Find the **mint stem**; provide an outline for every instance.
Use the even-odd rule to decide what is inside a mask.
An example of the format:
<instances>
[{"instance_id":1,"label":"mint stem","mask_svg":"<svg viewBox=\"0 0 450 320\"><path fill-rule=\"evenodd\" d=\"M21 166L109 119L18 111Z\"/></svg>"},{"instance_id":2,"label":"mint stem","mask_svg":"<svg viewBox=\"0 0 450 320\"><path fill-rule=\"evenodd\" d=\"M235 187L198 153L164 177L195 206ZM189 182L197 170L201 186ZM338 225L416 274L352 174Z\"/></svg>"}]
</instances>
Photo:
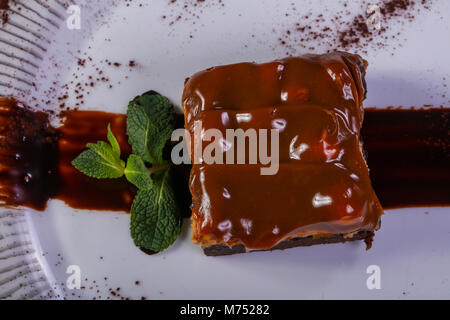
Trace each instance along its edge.
<instances>
[{"instance_id":1,"label":"mint stem","mask_svg":"<svg viewBox=\"0 0 450 320\"><path fill-rule=\"evenodd\" d=\"M151 175L152 174L153 174L164 170L170 167L171 166L167 163L162 165L158 165L152 166L152 167L148 169Z\"/></svg>"}]
</instances>

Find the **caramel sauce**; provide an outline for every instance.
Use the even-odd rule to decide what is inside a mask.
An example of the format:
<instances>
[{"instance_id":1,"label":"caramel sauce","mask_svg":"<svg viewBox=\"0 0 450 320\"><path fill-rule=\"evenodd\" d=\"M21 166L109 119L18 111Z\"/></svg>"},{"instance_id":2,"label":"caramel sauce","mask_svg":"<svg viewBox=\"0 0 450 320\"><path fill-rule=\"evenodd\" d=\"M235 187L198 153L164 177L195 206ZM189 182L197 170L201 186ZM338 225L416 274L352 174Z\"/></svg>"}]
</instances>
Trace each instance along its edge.
<instances>
[{"instance_id":1,"label":"caramel sauce","mask_svg":"<svg viewBox=\"0 0 450 320\"><path fill-rule=\"evenodd\" d=\"M342 53L333 53L325 55L309 55L262 64L244 63L213 68L196 74L186 83L183 100L187 128L194 139L194 128L201 119L203 129L215 128L224 131L228 129L278 129L280 133L280 164L278 173L272 176L261 176L258 165L216 164L194 163L190 186L193 199L193 240L203 246L221 244L234 245L243 243L248 250L270 249L280 242L294 237L317 236L327 234L348 234L362 230L377 230L383 210L371 186L368 169L362 154L359 139L364 114L362 104L365 94L363 77L367 63L358 56Z\"/></svg>"}]
</instances>

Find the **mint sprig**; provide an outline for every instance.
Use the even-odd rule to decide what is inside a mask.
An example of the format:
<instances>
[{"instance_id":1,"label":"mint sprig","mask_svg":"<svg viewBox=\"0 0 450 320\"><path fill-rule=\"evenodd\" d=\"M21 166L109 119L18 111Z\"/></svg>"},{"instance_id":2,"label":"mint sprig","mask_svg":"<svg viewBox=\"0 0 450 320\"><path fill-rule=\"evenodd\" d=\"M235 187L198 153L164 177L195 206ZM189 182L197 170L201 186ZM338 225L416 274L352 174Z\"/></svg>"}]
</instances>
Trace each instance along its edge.
<instances>
[{"instance_id":1,"label":"mint sprig","mask_svg":"<svg viewBox=\"0 0 450 320\"><path fill-rule=\"evenodd\" d=\"M172 185L170 174L170 168L163 170L152 175L153 183L151 188L139 191L133 203L131 211L131 235L134 241L137 246L149 250L159 252L164 250L171 246L178 237L180 233L180 214Z\"/></svg>"},{"instance_id":2,"label":"mint sprig","mask_svg":"<svg viewBox=\"0 0 450 320\"><path fill-rule=\"evenodd\" d=\"M121 158L120 146L109 125L107 137L109 143L100 140L97 144L87 144L88 149L80 154L72 163L75 168L90 177L100 179L111 179L125 176L127 180L138 188L138 192L132 204L131 215L130 232L135 244L142 249L158 252L165 251L178 237L181 230L181 215L172 185L170 163L163 158L164 149L171 137L174 127L174 121L173 108L168 99L154 92L149 92L136 98L130 102L127 112L127 132L133 152L127 160L126 164Z\"/></svg>"},{"instance_id":3,"label":"mint sprig","mask_svg":"<svg viewBox=\"0 0 450 320\"><path fill-rule=\"evenodd\" d=\"M114 178L119 178L124 175L125 165L124 161L120 159L120 148L117 140L111 130L110 125L108 125L108 139L110 144L100 140L97 144L88 143L87 148L89 149L80 154L72 163L73 166L86 175L90 177L99 179Z\"/></svg>"},{"instance_id":4,"label":"mint sprig","mask_svg":"<svg viewBox=\"0 0 450 320\"><path fill-rule=\"evenodd\" d=\"M152 188L152 180L149 171L141 157L133 154L128 158L127 165L125 171L125 175L128 181L135 185L138 189L142 190L146 190Z\"/></svg>"},{"instance_id":5,"label":"mint sprig","mask_svg":"<svg viewBox=\"0 0 450 320\"><path fill-rule=\"evenodd\" d=\"M127 134L129 138L129 142L132 147L133 153L140 156L143 160L154 165L158 165L163 163L163 150L171 136L174 129L174 124L173 109L172 105L168 99L160 95L151 92L136 98L130 102L127 112Z\"/></svg>"}]
</instances>

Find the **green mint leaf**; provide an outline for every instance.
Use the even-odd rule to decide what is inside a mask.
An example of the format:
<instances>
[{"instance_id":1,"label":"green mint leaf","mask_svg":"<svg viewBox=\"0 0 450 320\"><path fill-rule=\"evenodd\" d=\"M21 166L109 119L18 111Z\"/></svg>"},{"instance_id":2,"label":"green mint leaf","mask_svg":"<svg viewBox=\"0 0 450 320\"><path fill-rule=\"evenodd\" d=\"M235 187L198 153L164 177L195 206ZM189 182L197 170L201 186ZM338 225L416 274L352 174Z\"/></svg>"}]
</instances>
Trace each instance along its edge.
<instances>
[{"instance_id":1,"label":"green mint leaf","mask_svg":"<svg viewBox=\"0 0 450 320\"><path fill-rule=\"evenodd\" d=\"M181 220L179 210L171 183L170 172L170 168L160 171L152 175L153 181L152 188L145 190L140 190L134 200L131 211L131 224L130 229L132 237L136 246L149 250L157 252L163 251L173 244L180 234L181 228Z\"/></svg>"},{"instance_id":2,"label":"green mint leaf","mask_svg":"<svg viewBox=\"0 0 450 320\"><path fill-rule=\"evenodd\" d=\"M164 163L163 155L163 151L174 129L173 109L172 105L168 99L158 94L152 92L140 96L130 102L127 112L127 133L129 138L129 142L133 149L133 153L140 156L145 162L157 165Z\"/></svg>"},{"instance_id":3,"label":"green mint leaf","mask_svg":"<svg viewBox=\"0 0 450 320\"><path fill-rule=\"evenodd\" d=\"M114 134L112 133L110 124L108 124L108 132L107 137L109 142L110 142L114 155L118 158L120 158L120 153L121 153L119 144Z\"/></svg>"},{"instance_id":4,"label":"green mint leaf","mask_svg":"<svg viewBox=\"0 0 450 320\"><path fill-rule=\"evenodd\" d=\"M138 189L143 190L150 189L152 186L152 181L149 170L146 167L141 157L133 154L129 157L125 171L125 175L128 181L134 184Z\"/></svg>"},{"instance_id":5,"label":"green mint leaf","mask_svg":"<svg viewBox=\"0 0 450 320\"><path fill-rule=\"evenodd\" d=\"M114 178L119 178L124 175L125 165L124 161L120 159L120 148L115 137L111 131L110 126L108 126L108 139L112 145L100 140L97 144L87 144L87 148L90 149L81 153L77 158L72 161L72 165L81 172L90 177L99 179Z\"/></svg>"}]
</instances>

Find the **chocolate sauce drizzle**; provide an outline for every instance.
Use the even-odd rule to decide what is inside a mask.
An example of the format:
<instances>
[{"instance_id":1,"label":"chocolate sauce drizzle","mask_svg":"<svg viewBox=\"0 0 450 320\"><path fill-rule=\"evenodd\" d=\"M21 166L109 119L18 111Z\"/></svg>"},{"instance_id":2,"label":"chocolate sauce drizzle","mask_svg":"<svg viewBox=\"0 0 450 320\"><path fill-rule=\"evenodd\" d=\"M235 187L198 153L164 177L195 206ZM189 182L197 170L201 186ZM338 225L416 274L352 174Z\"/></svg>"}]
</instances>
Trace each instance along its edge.
<instances>
[{"instance_id":1,"label":"chocolate sauce drizzle","mask_svg":"<svg viewBox=\"0 0 450 320\"><path fill-rule=\"evenodd\" d=\"M106 139L108 123L116 136L121 147L124 161L132 151L126 134L126 116L122 114L88 111L68 111L61 114L64 120L61 127L55 128L50 125L49 114L33 111L19 105L16 101L0 98L0 164L0 202L7 206L24 206L40 211L45 211L49 199L57 199L76 209L129 212L136 190L125 178L99 180L87 177L74 168L70 162L86 148L86 144ZM175 191L184 215L189 218L191 199L188 186L190 166L183 165L174 167ZM185 119L180 114L175 125L182 127ZM170 156L170 145L166 153Z\"/></svg>"},{"instance_id":2,"label":"chocolate sauce drizzle","mask_svg":"<svg viewBox=\"0 0 450 320\"><path fill-rule=\"evenodd\" d=\"M438 108L424 108L422 109L389 109L381 110L370 109L366 111L364 124L362 130L363 147L366 153L372 184L384 208L393 208L423 206L445 206L450 205L450 109Z\"/></svg>"},{"instance_id":3,"label":"chocolate sauce drizzle","mask_svg":"<svg viewBox=\"0 0 450 320\"><path fill-rule=\"evenodd\" d=\"M62 114L65 119L63 125L57 129L59 134L58 147L58 171L59 187L56 193L48 197L61 200L73 208L96 210L119 211L129 211L133 200L136 189L123 178L101 180L90 178L83 174L73 167L71 163L81 152L85 150L88 143L106 140L108 123L111 125L111 129L115 134L121 147L122 157L125 161L131 152L131 148L127 141L126 130L126 115L89 111L68 111Z\"/></svg>"},{"instance_id":4,"label":"chocolate sauce drizzle","mask_svg":"<svg viewBox=\"0 0 450 320\"><path fill-rule=\"evenodd\" d=\"M64 114L65 119L62 126L56 129L50 125L48 114L29 110L11 100L0 99L0 174L1 200L5 206L23 206L43 211L49 199L60 199L73 208L94 210L123 211L128 212L136 190L123 179L115 180L96 180L85 176L72 167L71 161L86 148L87 143L105 139L107 124L111 123L112 130L117 136L125 157L130 151L126 134L125 115L87 111L71 111ZM450 109L442 108L422 108L420 109L368 109L365 113L365 119L361 135L373 186L384 208L395 208L421 206L450 206ZM176 167L177 192L185 212L185 216L189 217L190 195L188 188L189 166Z\"/></svg>"},{"instance_id":5,"label":"chocolate sauce drizzle","mask_svg":"<svg viewBox=\"0 0 450 320\"><path fill-rule=\"evenodd\" d=\"M7 206L23 205L38 210L44 210L49 198L57 193L60 188L58 176L58 143L59 133L50 125L48 113L40 112L35 112L20 106L13 100L0 99L0 201Z\"/></svg>"}]
</instances>

